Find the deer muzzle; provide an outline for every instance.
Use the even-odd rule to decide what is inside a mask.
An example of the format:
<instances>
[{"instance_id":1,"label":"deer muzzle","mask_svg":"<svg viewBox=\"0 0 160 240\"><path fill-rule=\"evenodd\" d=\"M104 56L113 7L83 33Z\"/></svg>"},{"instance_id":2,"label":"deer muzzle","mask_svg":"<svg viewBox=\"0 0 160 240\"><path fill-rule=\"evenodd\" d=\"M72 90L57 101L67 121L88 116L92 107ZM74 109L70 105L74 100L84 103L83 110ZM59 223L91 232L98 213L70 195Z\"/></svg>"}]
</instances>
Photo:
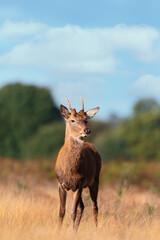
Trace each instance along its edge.
<instances>
[{"instance_id":1,"label":"deer muzzle","mask_svg":"<svg viewBox=\"0 0 160 240\"><path fill-rule=\"evenodd\" d=\"M85 134L89 135L91 132L89 128L85 128L84 131Z\"/></svg>"}]
</instances>

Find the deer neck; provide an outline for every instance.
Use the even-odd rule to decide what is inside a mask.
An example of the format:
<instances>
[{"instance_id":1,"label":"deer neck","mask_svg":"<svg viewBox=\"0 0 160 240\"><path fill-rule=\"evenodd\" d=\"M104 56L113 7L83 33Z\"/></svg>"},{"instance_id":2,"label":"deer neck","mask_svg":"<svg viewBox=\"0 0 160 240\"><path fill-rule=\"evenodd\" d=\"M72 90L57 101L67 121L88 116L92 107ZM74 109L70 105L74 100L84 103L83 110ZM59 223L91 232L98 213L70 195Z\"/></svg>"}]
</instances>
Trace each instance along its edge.
<instances>
[{"instance_id":1,"label":"deer neck","mask_svg":"<svg viewBox=\"0 0 160 240\"><path fill-rule=\"evenodd\" d=\"M65 143L63 143L69 147L70 150L70 148L72 149L74 147L78 147L78 148L83 146L84 142L83 139L79 137L75 137L71 135L70 131L67 127L66 125L65 136Z\"/></svg>"}]
</instances>

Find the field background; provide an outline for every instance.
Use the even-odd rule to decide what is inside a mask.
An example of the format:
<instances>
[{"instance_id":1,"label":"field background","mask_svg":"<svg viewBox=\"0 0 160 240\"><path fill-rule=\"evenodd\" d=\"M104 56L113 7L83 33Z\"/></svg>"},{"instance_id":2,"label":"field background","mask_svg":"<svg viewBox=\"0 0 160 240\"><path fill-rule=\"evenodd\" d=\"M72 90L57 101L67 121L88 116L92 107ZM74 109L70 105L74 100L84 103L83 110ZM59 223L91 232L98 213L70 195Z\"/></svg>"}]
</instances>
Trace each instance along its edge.
<instances>
[{"instance_id":1,"label":"field background","mask_svg":"<svg viewBox=\"0 0 160 240\"><path fill-rule=\"evenodd\" d=\"M0 240L23 240L34 239L32 240L69 239L73 238L80 239L99 239L118 240L123 239L136 240L145 238L148 239L160 239L160 135L160 105L153 99L142 99L135 103L131 115L127 118L120 118L114 113L105 121L96 120L89 123L89 127L92 133L88 140L94 144L102 157L102 167L100 179L100 187L98 199L99 211L99 224L97 229L93 222L91 203L87 188L83 192L83 196L85 208L82 220L77 234L73 233L71 218L70 218L72 195L69 193L67 197L67 209L63 227L61 231L58 230L58 222L59 200L57 184L54 171L54 167L57 154L64 141L65 126L58 109L48 89L16 83L7 85L0 89L0 202Z\"/></svg>"},{"instance_id":2,"label":"field background","mask_svg":"<svg viewBox=\"0 0 160 240\"><path fill-rule=\"evenodd\" d=\"M123 166L119 167L118 175L116 175L117 167L116 163L111 163L103 165L102 170L99 195L98 199L99 211L99 225L97 229L94 225L90 198L87 188L83 192L83 197L85 208L82 220L77 235L72 231L72 224L70 216L71 208L72 194L69 192L67 196L67 209L62 230L58 231L58 215L59 201L57 183L53 171L54 167L54 163L45 159L37 161L27 161L22 164L18 161L2 158L0 161L1 166L0 175L0 228L2 240L12 240L44 239L48 240L53 239L112 239L116 240L123 239L153 239L155 240L160 238L160 202L159 189L155 187L154 181L158 180L150 167L154 165L157 172L160 167L160 163L154 163L142 170L135 171L133 175L127 174L123 174L128 168L132 169L137 167L125 162L121 163ZM151 185L145 185L143 181L138 184L135 179L141 179L144 174L147 182L152 178L153 182L150 180Z\"/></svg>"}]
</instances>

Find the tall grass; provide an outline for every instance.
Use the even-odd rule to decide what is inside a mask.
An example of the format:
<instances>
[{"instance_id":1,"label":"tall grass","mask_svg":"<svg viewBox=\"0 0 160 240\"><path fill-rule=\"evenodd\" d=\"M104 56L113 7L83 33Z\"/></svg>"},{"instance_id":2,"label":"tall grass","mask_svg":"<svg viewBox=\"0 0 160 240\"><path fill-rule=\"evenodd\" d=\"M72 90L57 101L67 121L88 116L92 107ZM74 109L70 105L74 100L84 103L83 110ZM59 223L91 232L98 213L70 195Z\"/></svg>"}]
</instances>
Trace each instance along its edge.
<instances>
[{"instance_id":1,"label":"tall grass","mask_svg":"<svg viewBox=\"0 0 160 240\"><path fill-rule=\"evenodd\" d=\"M72 224L70 216L72 198L72 194L68 193L67 200L67 208L63 226L60 232L58 229L58 222L59 200L57 185L54 175L54 165L52 161L43 160L35 162L30 161L24 162L12 161L9 159L0 159L0 240L49 240L53 239L64 240L76 239L93 240L142 240L143 238L153 240L160 240L160 197L158 189L159 183L159 177L160 163L152 162L148 164L144 162L136 163L113 162L103 166L101 174L101 185L98 198L99 208L99 222L98 229L94 226L91 203L88 190L86 188L83 192L83 197L85 208L80 227L76 236L72 229Z\"/></svg>"},{"instance_id":2,"label":"tall grass","mask_svg":"<svg viewBox=\"0 0 160 240\"><path fill-rule=\"evenodd\" d=\"M83 196L85 207L84 215L81 222L77 235L72 230L72 225L70 216L71 204L71 195L69 194L67 201L67 209L63 227L60 232L58 229L58 213L59 203L57 187L55 182L51 183L45 181L40 184L34 182L27 188L21 188L15 183L0 183L0 240L27 240L31 239L36 240L46 240L61 239L65 240L76 239L91 239L112 240L131 239L140 240L144 238L152 240L160 239L160 196L148 191L141 191L137 188L133 188L131 187L120 195L115 189L106 186L99 190L99 224L98 229L94 226L90 201L89 194L87 190L84 191Z\"/></svg>"}]
</instances>

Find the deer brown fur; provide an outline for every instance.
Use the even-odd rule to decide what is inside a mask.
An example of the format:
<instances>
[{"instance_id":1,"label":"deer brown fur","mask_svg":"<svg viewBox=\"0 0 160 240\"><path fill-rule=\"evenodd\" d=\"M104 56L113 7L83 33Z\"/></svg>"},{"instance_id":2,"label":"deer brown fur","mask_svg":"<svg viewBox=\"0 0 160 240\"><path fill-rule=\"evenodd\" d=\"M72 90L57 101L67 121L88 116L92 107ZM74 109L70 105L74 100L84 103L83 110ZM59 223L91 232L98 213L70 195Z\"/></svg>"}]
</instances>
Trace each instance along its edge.
<instances>
[{"instance_id":1,"label":"deer brown fur","mask_svg":"<svg viewBox=\"0 0 160 240\"><path fill-rule=\"evenodd\" d=\"M67 98L66 98L69 105L69 109L72 111L69 113L68 109L62 105L60 107L61 114L66 122L65 142L58 155L56 163L55 170L59 185L60 206L59 217L59 222L61 226L62 224L65 213L66 197L66 191L71 190L73 193L73 202L72 211L71 215L73 223L73 229L77 230L81 219L84 208L84 206L81 195L83 188L88 187L90 191L90 195L92 200L93 205L93 209L94 219L97 226L97 219L98 211L97 200L99 181L99 177L101 166L101 158L94 146L90 143L83 141L83 138L89 135L90 131L87 127L87 121L91 118L98 112L99 108L92 109L84 113L84 103L81 97L82 105L82 110L77 113L75 109L71 108L71 106Z\"/></svg>"}]
</instances>

